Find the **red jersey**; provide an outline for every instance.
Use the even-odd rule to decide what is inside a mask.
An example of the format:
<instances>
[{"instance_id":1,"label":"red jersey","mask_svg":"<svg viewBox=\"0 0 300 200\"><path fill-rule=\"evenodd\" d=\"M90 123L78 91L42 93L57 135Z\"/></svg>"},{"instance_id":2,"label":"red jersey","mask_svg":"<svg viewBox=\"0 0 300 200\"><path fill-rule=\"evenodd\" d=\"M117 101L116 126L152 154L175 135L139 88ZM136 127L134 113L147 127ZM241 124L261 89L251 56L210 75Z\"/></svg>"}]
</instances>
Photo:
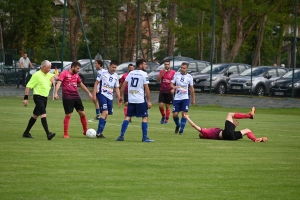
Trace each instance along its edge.
<instances>
[{"instance_id":1,"label":"red jersey","mask_svg":"<svg viewBox=\"0 0 300 200\"><path fill-rule=\"evenodd\" d=\"M120 83L123 84L125 80L129 73L130 72L125 72L127 73L124 73L120 80ZM124 90L124 94L128 94L128 85L127 83Z\"/></svg>"},{"instance_id":2,"label":"red jersey","mask_svg":"<svg viewBox=\"0 0 300 200\"><path fill-rule=\"evenodd\" d=\"M219 139L219 134L222 130L223 129L217 128L211 128L205 129L207 128L202 128L202 130L200 131L202 134L202 138L207 139Z\"/></svg>"},{"instance_id":3,"label":"red jersey","mask_svg":"<svg viewBox=\"0 0 300 200\"><path fill-rule=\"evenodd\" d=\"M81 80L79 75L77 74L71 74L69 70L64 70L66 71L61 72L58 79L62 82L62 98L65 99L80 99L80 97L78 91L78 84L81 83Z\"/></svg>"},{"instance_id":4,"label":"red jersey","mask_svg":"<svg viewBox=\"0 0 300 200\"><path fill-rule=\"evenodd\" d=\"M163 93L170 93L172 89L171 86L171 82L173 77L176 72L174 70L170 70L166 72L165 73L161 79L160 92ZM164 69L160 71L158 76L159 76L166 70Z\"/></svg>"}]
</instances>

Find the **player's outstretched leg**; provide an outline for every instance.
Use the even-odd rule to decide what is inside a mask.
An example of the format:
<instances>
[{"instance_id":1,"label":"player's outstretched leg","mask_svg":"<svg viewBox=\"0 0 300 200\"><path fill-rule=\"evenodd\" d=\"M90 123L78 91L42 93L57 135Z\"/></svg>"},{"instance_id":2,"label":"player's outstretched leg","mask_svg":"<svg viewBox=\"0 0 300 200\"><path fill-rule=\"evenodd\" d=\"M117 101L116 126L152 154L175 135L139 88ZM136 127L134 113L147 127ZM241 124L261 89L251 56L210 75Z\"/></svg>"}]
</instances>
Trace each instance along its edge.
<instances>
[{"instance_id":1,"label":"player's outstretched leg","mask_svg":"<svg viewBox=\"0 0 300 200\"><path fill-rule=\"evenodd\" d=\"M255 107L252 107L251 111L248 113L247 114L243 113L234 113L233 118L238 119L242 119L247 118L254 119L255 115Z\"/></svg>"}]
</instances>

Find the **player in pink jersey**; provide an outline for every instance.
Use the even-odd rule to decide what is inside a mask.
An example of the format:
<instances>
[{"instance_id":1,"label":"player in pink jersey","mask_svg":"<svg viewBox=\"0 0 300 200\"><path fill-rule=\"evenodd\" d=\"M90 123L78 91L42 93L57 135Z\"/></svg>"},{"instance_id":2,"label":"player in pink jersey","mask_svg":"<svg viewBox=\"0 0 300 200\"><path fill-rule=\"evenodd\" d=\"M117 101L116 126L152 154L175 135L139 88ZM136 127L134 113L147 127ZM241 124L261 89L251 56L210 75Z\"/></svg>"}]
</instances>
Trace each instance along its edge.
<instances>
[{"instance_id":1,"label":"player in pink jersey","mask_svg":"<svg viewBox=\"0 0 300 200\"><path fill-rule=\"evenodd\" d=\"M160 71L158 76L156 80L157 82L161 82L160 88L159 99L159 109L162 116L161 120L161 124L167 124L168 122L171 110L170 111L170 106L173 102L173 95L171 92L172 88L171 87L171 82L175 73L177 73L175 71L170 69L170 62L169 60L165 60L164 63L165 68ZM166 106L166 113L164 110L164 103Z\"/></svg>"},{"instance_id":2,"label":"player in pink jersey","mask_svg":"<svg viewBox=\"0 0 300 200\"><path fill-rule=\"evenodd\" d=\"M74 61L71 65L71 68L60 73L57 85L56 86L54 98L57 100L59 97L57 93L61 85L62 85L62 95L63 105L65 113L64 124L64 138L69 138L68 130L69 128L69 122L74 109L74 107L80 116L80 120L82 124L83 129L83 133L85 136L87 129L87 122L84 110L84 107L78 92L78 85L88 94L91 99L93 97L89 90L86 87L81 81L80 76L78 75L81 65L78 61Z\"/></svg>"},{"instance_id":3,"label":"player in pink jersey","mask_svg":"<svg viewBox=\"0 0 300 200\"><path fill-rule=\"evenodd\" d=\"M124 95L123 97L125 105L124 108L124 117L126 118L127 113L128 99L128 84L126 84L124 91ZM134 68L133 64L129 64L128 67L128 72L124 73L120 80L120 84L119 88L121 88L123 83L124 83L125 80L129 73L134 70ZM131 118L130 121L128 122L131 122Z\"/></svg>"},{"instance_id":4,"label":"player in pink jersey","mask_svg":"<svg viewBox=\"0 0 300 200\"><path fill-rule=\"evenodd\" d=\"M196 125L189 117L189 115L185 115L185 116L191 125L193 127L198 131L200 132L199 137L203 139L208 139L229 140L236 140L241 139L246 135L251 140L255 142L263 142L267 141L267 137L257 138L253 134L250 129L246 128L239 131L235 131L236 126L238 126L238 121L236 120L234 123L233 119L244 119L245 118L254 119L255 113L255 109L253 106L251 110L248 114L240 113L228 113L225 123L225 127L224 129L218 128L202 128Z\"/></svg>"}]
</instances>

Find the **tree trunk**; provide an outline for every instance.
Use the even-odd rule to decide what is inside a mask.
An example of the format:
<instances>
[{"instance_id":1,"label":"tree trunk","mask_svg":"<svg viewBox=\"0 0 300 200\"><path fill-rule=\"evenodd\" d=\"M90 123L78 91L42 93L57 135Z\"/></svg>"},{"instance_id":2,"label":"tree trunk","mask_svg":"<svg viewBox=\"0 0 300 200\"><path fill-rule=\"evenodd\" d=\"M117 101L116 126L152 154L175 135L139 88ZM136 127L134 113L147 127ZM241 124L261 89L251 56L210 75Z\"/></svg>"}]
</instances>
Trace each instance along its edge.
<instances>
[{"instance_id":1,"label":"tree trunk","mask_svg":"<svg viewBox=\"0 0 300 200\"><path fill-rule=\"evenodd\" d=\"M175 36L174 31L173 33L172 23L176 23L175 22L177 15L177 6L176 4L171 2L169 6L169 24L170 22L168 29L168 41L167 52L168 56L174 56Z\"/></svg>"},{"instance_id":2,"label":"tree trunk","mask_svg":"<svg viewBox=\"0 0 300 200\"><path fill-rule=\"evenodd\" d=\"M136 6L131 4L131 2L130 0L127 4L126 23L126 27L124 35L124 41L122 51L122 62L128 61L132 61L134 57L136 42L136 35L137 17L137 11Z\"/></svg>"},{"instance_id":3,"label":"tree trunk","mask_svg":"<svg viewBox=\"0 0 300 200\"><path fill-rule=\"evenodd\" d=\"M260 51L262 44L264 34L264 30L267 19L267 15L265 15L261 20L258 36L257 43L254 56L252 64L254 66L259 66L260 64Z\"/></svg>"}]
</instances>

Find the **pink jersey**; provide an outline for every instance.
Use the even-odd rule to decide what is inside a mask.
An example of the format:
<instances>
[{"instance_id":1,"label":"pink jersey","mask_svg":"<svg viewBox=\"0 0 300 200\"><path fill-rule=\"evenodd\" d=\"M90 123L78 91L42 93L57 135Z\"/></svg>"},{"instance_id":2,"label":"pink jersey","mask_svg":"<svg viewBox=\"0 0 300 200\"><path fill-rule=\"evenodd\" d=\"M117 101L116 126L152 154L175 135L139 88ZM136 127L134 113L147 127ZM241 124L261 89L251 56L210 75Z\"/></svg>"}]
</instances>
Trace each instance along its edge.
<instances>
[{"instance_id":1,"label":"pink jersey","mask_svg":"<svg viewBox=\"0 0 300 200\"><path fill-rule=\"evenodd\" d=\"M69 70L64 70L66 71L61 72L59 76L59 79L62 83L62 98L65 99L80 99L80 97L78 91L78 87L77 85L82 82L81 81L80 76L77 74L71 74Z\"/></svg>"},{"instance_id":2,"label":"pink jersey","mask_svg":"<svg viewBox=\"0 0 300 200\"><path fill-rule=\"evenodd\" d=\"M177 73L173 70L170 70L166 72L165 73L161 79L160 92L163 93L170 93L172 89L170 85L171 85L171 82L175 73ZM160 71L158 76L159 76L166 70L164 69Z\"/></svg>"},{"instance_id":3,"label":"pink jersey","mask_svg":"<svg viewBox=\"0 0 300 200\"><path fill-rule=\"evenodd\" d=\"M124 73L120 80L120 84L121 82L123 84L125 80L129 73L130 72L125 72L127 73ZM128 94L128 85L127 83L124 90L124 94Z\"/></svg>"},{"instance_id":4,"label":"pink jersey","mask_svg":"<svg viewBox=\"0 0 300 200\"><path fill-rule=\"evenodd\" d=\"M202 138L207 139L219 139L219 134L222 130L223 129L217 128L211 128L205 129L207 128L202 128L201 132L202 134Z\"/></svg>"}]
</instances>

